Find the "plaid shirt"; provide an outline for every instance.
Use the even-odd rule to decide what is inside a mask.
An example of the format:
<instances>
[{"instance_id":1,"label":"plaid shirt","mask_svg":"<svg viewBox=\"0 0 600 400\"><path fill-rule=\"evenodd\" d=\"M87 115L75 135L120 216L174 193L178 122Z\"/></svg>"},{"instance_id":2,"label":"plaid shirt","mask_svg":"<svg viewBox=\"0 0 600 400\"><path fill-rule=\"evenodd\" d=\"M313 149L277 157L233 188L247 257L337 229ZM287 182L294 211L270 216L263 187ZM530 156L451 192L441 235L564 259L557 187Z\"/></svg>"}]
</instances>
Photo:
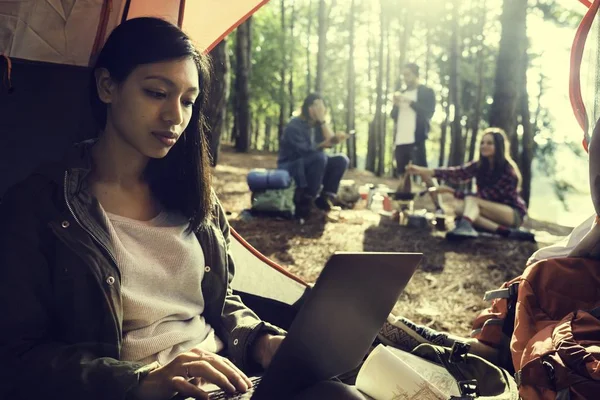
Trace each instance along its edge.
<instances>
[{"instance_id":1,"label":"plaid shirt","mask_svg":"<svg viewBox=\"0 0 600 400\"><path fill-rule=\"evenodd\" d=\"M491 172L482 178L476 180L477 188L477 193L468 193L457 191L455 193L455 197L461 199L470 194L494 202L504 204L516 209L523 218L527 213L527 208L526 204L517 191L518 183L518 178L514 170L510 164L506 163L505 169L499 178L495 179L491 176ZM460 166L434 169L434 177L454 183L464 183L476 177L478 168L477 161L472 161Z\"/></svg>"}]
</instances>

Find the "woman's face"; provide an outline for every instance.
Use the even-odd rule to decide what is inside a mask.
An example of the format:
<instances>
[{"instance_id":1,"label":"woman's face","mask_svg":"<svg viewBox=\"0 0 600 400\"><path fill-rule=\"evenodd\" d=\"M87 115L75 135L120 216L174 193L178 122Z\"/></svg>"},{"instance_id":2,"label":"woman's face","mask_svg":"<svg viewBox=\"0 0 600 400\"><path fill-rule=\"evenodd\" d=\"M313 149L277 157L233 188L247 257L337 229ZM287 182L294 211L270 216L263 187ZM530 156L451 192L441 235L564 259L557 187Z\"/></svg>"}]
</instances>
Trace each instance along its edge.
<instances>
[{"instance_id":1,"label":"woman's face","mask_svg":"<svg viewBox=\"0 0 600 400\"><path fill-rule=\"evenodd\" d=\"M492 134L487 134L483 136L483 137L480 144L480 151L481 157L491 158L494 156L495 152L495 146L493 136Z\"/></svg>"},{"instance_id":2,"label":"woman's face","mask_svg":"<svg viewBox=\"0 0 600 400\"><path fill-rule=\"evenodd\" d=\"M199 93L198 83L199 77L196 65L190 57L181 59L137 66L123 83L117 84L108 80L109 90L105 91L100 88L99 93L102 100L109 105L105 134L113 135L120 142L133 148L143 155L150 158L160 158L165 157L181 136L188 125L192 115L192 107Z\"/></svg>"}]
</instances>

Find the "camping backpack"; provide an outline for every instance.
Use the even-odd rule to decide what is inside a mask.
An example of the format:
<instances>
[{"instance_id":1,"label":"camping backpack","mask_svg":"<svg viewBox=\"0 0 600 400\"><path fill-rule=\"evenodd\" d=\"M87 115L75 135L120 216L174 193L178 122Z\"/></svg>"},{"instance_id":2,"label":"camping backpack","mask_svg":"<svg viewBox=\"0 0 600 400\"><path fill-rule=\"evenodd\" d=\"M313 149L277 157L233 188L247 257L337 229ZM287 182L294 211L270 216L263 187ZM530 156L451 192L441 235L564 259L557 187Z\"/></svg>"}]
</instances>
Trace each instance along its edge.
<instances>
[{"instance_id":1,"label":"camping backpack","mask_svg":"<svg viewBox=\"0 0 600 400\"><path fill-rule=\"evenodd\" d=\"M292 179L289 187L281 189L271 189L252 192L251 197L251 210L252 214L270 216L290 219L294 218L295 212L294 193L295 195L295 185Z\"/></svg>"},{"instance_id":2,"label":"camping backpack","mask_svg":"<svg viewBox=\"0 0 600 400\"><path fill-rule=\"evenodd\" d=\"M286 170L257 168L250 171L247 176L247 181L251 194L251 213L254 215L261 215L291 219L295 216L295 205L294 201L295 187L294 181Z\"/></svg>"},{"instance_id":3,"label":"camping backpack","mask_svg":"<svg viewBox=\"0 0 600 400\"><path fill-rule=\"evenodd\" d=\"M600 261L586 258L554 258L540 261L528 267L521 276L504 284L500 289L486 293L485 299L493 301L491 307L480 314L474 321L472 336L484 343L497 348L504 354L505 367L512 367L522 400L542 400L559 399L580 400L598 398L600 385Z\"/></svg>"}]
</instances>

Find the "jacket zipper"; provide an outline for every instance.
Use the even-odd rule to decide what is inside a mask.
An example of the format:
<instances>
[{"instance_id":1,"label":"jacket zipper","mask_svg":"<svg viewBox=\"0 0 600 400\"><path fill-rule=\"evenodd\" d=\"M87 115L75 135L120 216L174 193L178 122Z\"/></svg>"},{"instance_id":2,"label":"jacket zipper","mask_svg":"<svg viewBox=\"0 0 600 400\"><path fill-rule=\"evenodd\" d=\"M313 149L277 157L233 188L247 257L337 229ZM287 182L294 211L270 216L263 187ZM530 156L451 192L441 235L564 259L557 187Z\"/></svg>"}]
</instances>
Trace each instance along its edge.
<instances>
[{"instance_id":1,"label":"jacket zipper","mask_svg":"<svg viewBox=\"0 0 600 400\"><path fill-rule=\"evenodd\" d=\"M118 272L118 265L115 258L110 251L98 238L93 232L85 227L78 218L75 213L68 199L67 187L68 177L68 171L66 169L64 179L64 196L66 204L73 218L81 228L89 234L106 252L117 270ZM106 301L113 314L114 324L117 339L119 343L119 350L120 346L122 331L122 329L119 324L116 317L117 313L113 302L111 301L110 296L105 290L102 290ZM104 278L100 275L100 282Z\"/></svg>"},{"instance_id":2,"label":"jacket zipper","mask_svg":"<svg viewBox=\"0 0 600 400\"><path fill-rule=\"evenodd\" d=\"M64 184L64 195L66 204L72 216L79 226L87 232L106 252L113 262L115 266L118 266L116 260L110 251L97 237L92 231L88 229L83 225L75 214L69 202L68 197L67 189L68 175L68 171L65 171Z\"/></svg>"}]
</instances>

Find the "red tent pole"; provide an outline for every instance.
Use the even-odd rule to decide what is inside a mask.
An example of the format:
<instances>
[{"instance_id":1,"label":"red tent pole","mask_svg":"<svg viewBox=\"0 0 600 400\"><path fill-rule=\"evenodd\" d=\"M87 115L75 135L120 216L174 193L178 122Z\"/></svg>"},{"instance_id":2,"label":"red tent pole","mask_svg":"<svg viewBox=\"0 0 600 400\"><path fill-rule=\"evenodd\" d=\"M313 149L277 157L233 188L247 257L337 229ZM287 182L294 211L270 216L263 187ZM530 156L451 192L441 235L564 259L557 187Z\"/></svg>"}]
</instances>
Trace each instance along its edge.
<instances>
[{"instance_id":1,"label":"red tent pole","mask_svg":"<svg viewBox=\"0 0 600 400\"><path fill-rule=\"evenodd\" d=\"M584 131L583 147L587 150L589 135L588 131L589 127L589 122L587 116L585 105L583 101L581 90L581 85L580 70L587 37L600 6L600 0L594 0L584 17L580 23L576 33L571 51L570 65L569 90L570 101L576 118L580 126Z\"/></svg>"}]
</instances>

